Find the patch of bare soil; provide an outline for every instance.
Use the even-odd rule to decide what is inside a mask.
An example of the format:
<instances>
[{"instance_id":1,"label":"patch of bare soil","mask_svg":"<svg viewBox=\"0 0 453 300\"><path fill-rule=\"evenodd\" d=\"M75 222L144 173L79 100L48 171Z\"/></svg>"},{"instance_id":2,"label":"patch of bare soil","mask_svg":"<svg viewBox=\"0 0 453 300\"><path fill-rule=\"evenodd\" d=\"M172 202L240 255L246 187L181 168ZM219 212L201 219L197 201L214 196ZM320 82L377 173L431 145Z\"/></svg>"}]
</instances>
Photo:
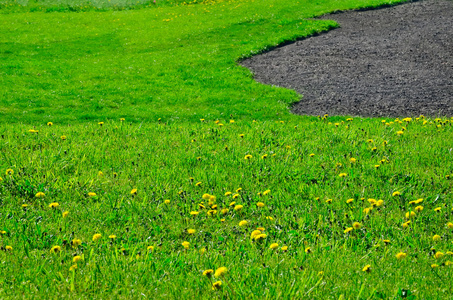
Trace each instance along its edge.
<instances>
[{"instance_id":1,"label":"patch of bare soil","mask_svg":"<svg viewBox=\"0 0 453 300\"><path fill-rule=\"evenodd\" d=\"M250 68L259 82L294 89L303 95L302 99L291 108L294 113L305 115L344 115L370 117L398 117L423 115L428 116L453 116L453 0L427 0L372 10L343 12L325 16L321 19L332 19L338 22L341 27L320 35L300 40L296 42L253 57L240 63L244 66Z\"/></svg>"}]
</instances>

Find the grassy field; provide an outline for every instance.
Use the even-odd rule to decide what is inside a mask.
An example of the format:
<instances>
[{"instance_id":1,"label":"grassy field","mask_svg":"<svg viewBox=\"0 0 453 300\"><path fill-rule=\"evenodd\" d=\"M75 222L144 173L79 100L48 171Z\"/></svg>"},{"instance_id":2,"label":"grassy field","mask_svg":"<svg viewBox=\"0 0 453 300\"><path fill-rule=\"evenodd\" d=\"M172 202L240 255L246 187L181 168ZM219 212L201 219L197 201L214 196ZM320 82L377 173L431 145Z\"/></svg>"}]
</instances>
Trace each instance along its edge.
<instances>
[{"instance_id":1,"label":"grassy field","mask_svg":"<svg viewBox=\"0 0 453 300\"><path fill-rule=\"evenodd\" d=\"M288 105L301 97L296 92L255 83L249 71L237 65L237 61L282 42L332 28L335 22L305 19L331 11L386 4L397 1L250 1L241 0L184 4L180 2L120 4L37 3L22 5L5 2L1 8L0 81L0 298L92 298L351 299L445 299L452 294L453 257L452 164L453 134L451 119L409 116L387 120L324 116L312 117L290 115Z\"/></svg>"}]
</instances>

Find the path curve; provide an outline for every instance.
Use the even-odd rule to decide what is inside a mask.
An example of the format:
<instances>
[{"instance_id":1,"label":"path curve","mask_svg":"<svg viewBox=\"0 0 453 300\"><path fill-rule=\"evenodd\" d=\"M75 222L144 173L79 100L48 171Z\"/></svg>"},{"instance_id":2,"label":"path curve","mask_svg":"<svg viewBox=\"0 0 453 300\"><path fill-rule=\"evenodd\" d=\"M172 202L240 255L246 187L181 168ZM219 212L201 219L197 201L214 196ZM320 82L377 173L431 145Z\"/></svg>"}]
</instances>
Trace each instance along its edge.
<instances>
[{"instance_id":1,"label":"path curve","mask_svg":"<svg viewBox=\"0 0 453 300\"><path fill-rule=\"evenodd\" d=\"M393 7L372 10L343 12L324 16L320 19L333 19L339 23L341 27L320 35L304 39L242 61L240 64L251 69L257 81L296 90L303 95L302 99L291 108L293 113L305 115L341 115L374 117L432 116L453 116L453 0L427 0L398 5Z\"/></svg>"}]
</instances>

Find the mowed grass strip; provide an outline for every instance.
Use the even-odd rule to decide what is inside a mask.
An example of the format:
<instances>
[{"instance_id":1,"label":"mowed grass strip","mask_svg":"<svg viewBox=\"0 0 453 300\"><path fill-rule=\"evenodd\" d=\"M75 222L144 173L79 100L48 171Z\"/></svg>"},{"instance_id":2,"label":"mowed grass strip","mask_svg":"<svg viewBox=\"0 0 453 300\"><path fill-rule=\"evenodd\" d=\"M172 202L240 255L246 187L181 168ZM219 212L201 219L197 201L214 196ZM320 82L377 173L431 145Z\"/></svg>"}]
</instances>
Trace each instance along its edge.
<instances>
[{"instance_id":1,"label":"mowed grass strip","mask_svg":"<svg viewBox=\"0 0 453 300\"><path fill-rule=\"evenodd\" d=\"M237 61L283 42L323 31L336 26L334 21L306 20L315 16L337 10L392 3L398 1L325 1L321 2L303 1L252 1L237 0L210 3L120 11L91 11L76 13L44 12L3 14L0 23L0 32L2 39L0 46L0 122L25 122L70 121L116 119L124 117L131 121L144 121L155 120L160 117L197 120L202 116L215 118L232 114L236 117L269 118L288 114L287 106L301 97L294 92L284 89L262 85L254 82L250 71L237 65Z\"/></svg>"}]
</instances>

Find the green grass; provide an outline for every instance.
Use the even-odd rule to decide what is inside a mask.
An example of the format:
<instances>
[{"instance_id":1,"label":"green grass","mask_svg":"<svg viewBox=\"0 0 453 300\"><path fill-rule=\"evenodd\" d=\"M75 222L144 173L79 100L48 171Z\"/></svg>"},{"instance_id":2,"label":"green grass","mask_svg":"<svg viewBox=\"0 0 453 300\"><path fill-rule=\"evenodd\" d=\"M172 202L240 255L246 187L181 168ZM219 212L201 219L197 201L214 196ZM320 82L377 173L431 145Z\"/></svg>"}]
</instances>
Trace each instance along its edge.
<instances>
[{"instance_id":1,"label":"green grass","mask_svg":"<svg viewBox=\"0 0 453 300\"><path fill-rule=\"evenodd\" d=\"M451 190L453 179L451 119L418 118L390 120L337 117L298 117L288 113L288 105L301 97L296 92L255 83L249 71L237 65L237 60L281 43L337 26L334 22L305 19L330 11L389 3L385 1L259 1L254 0L182 5L174 2L156 7L123 10L90 6L73 13L61 5L43 5L39 12L31 12L35 6L9 6L0 17L0 87L0 298L104 298L365 299L398 299L402 298L443 299L451 295L453 223ZM228 274L218 278L203 276L203 271L227 266ZM251 233L262 226L267 237L261 241L251 240ZM214 281L222 281L221 290L211 289ZM407 227L403 226L410 211L415 213ZM344 231L358 221L361 228ZM403 260L396 257L400 251L408 255ZM203 199L204 194L215 195L215 199ZM102 234L99 240L93 241L94 234ZM368 264L371 272L361 271ZM423 198L420 204L409 203ZM189 241L188 250L181 244ZM74 256L82 259L74 264Z\"/></svg>"},{"instance_id":2,"label":"green grass","mask_svg":"<svg viewBox=\"0 0 453 300\"><path fill-rule=\"evenodd\" d=\"M254 82L250 71L237 65L237 61L283 42L319 32L336 26L335 21L305 20L329 11L393 2L397 1L336 1L332 2L292 1L249 1L239 0L210 4L190 5L122 11L67 13L15 13L3 15L0 24L2 39L0 50L0 108L0 122L45 122L49 121L70 122L84 120L99 120L125 118L136 122L149 121L163 118L199 120L200 116L213 118L232 114L236 117L271 118L288 114L287 105L299 100L299 95L289 90L262 85Z\"/></svg>"}]
</instances>

